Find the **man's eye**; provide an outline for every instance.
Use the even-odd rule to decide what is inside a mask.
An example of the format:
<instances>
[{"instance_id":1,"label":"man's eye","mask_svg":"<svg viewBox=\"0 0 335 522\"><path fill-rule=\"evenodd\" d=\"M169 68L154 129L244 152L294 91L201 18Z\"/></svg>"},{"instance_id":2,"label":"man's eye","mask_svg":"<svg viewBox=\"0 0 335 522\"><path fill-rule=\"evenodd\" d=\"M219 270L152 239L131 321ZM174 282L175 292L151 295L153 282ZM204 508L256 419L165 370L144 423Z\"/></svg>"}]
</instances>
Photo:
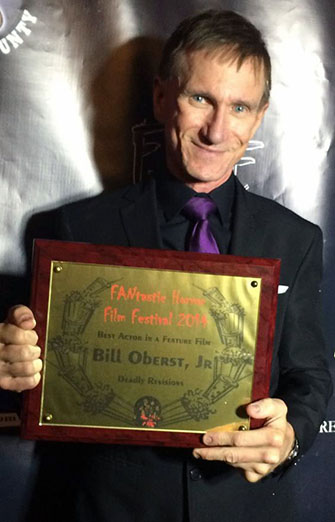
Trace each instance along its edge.
<instances>
[{"instance_id":1,"label":"man's eye","mask_svg":"<svg viewBox=\"0 0 335 522\"><path fill-rule=\"evenodd\" d=\"M195 102L200 103L204 103L205 101L205 97L201 95L196 94L192 96L192 98Z\"/></svg>"},{"instance_id":2,"label":"man's eye","mask_svg":"<svg viewBox=\"0 0 335 522\"><path fill-rule=\"evenodd\" d=\"M238 105L234 106L234 112L238 113L242 113L246 111L246 107L243 105Z\"/></svg>"}]
</instances>

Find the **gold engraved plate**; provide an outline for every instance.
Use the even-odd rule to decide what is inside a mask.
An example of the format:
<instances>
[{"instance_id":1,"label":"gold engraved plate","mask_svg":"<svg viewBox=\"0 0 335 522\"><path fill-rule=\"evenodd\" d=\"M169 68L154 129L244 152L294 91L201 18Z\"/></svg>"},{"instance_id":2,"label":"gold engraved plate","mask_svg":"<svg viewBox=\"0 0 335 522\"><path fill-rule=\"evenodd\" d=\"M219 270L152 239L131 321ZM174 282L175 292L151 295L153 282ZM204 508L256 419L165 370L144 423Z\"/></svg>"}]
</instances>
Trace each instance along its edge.
<instances>
[{"instance_id":1,"label":"gold engraved plate","mask_svg":"<svg viewBox=\"0 0 335 522\"><path fill-rule=\"evenodd\" d=\"M261 278L197 273L100 264L52 261L51 265L49 298L42 397L39 421L40 425L59 426L76 426L187 432L203 432L208 429L223 425L228 429L238 429L249 425L249 420L239 416L238 407L251 402L260 299L262 282Z\"/></svg>"}]
</instances>

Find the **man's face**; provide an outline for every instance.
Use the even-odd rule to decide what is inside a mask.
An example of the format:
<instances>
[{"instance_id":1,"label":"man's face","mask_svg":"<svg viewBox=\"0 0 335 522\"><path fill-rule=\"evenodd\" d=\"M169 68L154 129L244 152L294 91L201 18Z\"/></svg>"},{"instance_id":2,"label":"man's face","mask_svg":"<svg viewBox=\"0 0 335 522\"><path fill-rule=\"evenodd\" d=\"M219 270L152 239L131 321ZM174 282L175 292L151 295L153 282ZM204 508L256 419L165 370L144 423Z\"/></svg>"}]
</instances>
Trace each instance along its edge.
<instances>
[{"instance_id":1,"label":"man's face","mask_svg":"<svg viewBox=\"0 0 335 522\"><path fill-rule=\"evenodd\" d=\"M243 155L248 144L261 122L268 105L260 106L264 90L264 75L262 69L257 70L251 60L245 62L237 70L237 62L225 61L222 53L201 50L186 54L183 74L181 79L174 78L163 81L157 78L154 87L154 109L157 120L164 125L167 166L172 174L199 192L209 192L226 181L229 177L235 165Z\"/></svg>"}]
</instances>

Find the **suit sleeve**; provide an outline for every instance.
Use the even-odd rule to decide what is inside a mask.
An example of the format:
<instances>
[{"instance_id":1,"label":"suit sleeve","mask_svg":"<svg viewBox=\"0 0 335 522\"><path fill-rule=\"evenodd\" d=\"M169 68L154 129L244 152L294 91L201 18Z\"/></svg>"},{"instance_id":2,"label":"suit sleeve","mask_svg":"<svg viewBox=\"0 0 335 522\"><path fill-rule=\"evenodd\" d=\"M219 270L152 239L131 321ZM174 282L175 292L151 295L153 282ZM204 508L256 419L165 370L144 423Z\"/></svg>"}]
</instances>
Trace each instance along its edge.
<instances>
[{"instance_id":1,"label":"suit sleeve","mask_svg":"<svg viewBox=\"0 0 335 522\"><path fill-rule=\"evenodd\" d=\"M322 272L322 235L319 228L315 227L313 236L296 273L289 295L279 350L279 356L280 376L276 395L284 400L288 407L288 421L292 424L299 442L302 454L310 447L319 430L319 426L324 418L327 403L332 391L331 380L327 365L324 340L322 330L321 295L320 283Z\"/></svg>"}]
</instances>

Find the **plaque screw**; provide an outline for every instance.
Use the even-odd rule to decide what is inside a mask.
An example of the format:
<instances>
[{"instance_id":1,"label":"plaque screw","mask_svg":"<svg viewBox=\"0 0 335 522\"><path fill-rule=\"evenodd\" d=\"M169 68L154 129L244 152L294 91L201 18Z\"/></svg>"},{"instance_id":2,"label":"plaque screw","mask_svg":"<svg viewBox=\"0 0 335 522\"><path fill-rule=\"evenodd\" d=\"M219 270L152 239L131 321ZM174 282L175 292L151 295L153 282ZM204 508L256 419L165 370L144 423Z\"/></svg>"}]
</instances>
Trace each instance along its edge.
<instances>
[{"instance_id":1,"label":"plaque screw","mask_svg":"<svg viewBox=\"0 0 335 522\"><path fill-rule=\"evenodd\" d=\"M57 264L54 268L54 272L56 273L60 273L62 270L62 266L58 265Z\"/></svg>"},{"instance_id":2,"label":"plaque screw","mask_svg":"<svg viewBox=\"0 0 335 522\"><path fill-rule=\"evenodd\" d=\"M258 286L258 282L256 281L252 281L251 284L252 287L255 288Z\"/></svg>"},{"instance_id":3,"label":"plaque screw","mask_svg":"<svg viewBox=\"0 0 335 522\"><path fill-rule=\"evenodd\" d=\"M47 413L49 414L44 415L44 418L45 422L51 422L53 418L53 415L51 413Z\"/></svg>"},{"instance_id":4,"label":"plaque screw","mask_svg":"<svg viewBox=\"0 0 335 522\"><path fill-rule=\"evenodd\" d=\"M247 427L245 425L241 425L238 429L240 431L247 431Z\"/></svg>"}]
</instances>

